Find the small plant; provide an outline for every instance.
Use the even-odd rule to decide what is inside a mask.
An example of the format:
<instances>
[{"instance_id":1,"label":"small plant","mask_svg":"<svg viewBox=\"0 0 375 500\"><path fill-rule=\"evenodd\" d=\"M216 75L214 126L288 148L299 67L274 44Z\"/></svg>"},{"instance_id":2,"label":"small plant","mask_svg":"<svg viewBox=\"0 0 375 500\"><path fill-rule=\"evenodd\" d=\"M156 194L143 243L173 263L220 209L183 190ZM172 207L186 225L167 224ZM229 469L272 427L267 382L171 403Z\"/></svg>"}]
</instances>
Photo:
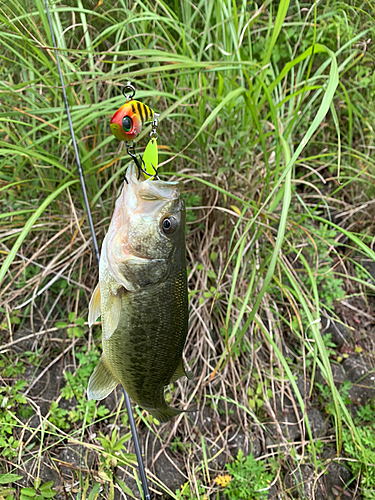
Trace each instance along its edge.
<instances>
[{"instance_id":1,"label":"small plant","mask_svg":"<svg viewBox=\"0 0 375 500\"><path fill-rule=\"evenodd\" d=\"M323 399L323 406L325 403L325 410L327 414L331 415L335 415L334 403L333 403L331 390L329 386L324 384L316 383L316 387L320 390L321 394L321 398ZM344 381L340 389L340 395L343 401L347 406L351 404L351 400L349 396L349 392L352 386L350 381Z\"/></svg>"},{"instance_id":2,"label":"small plant","mask_svg":"<svg viewBox=\"0 0 375 500\"><path fill-rule=\"evenodd\" d=\"M309 258L313 263L319 255L318 269L315 275L316 284L318 288L321 301L327 305L332 305L333 302L341 299L345 296L344 285L342 278L336 276L332 270L334 259L331 254L332 253L326 249L335 248L338 244L336 240L338 233L335 229L329 228L325 223L320 223L318 229L307 222L306 228L311 230L311 234L314 240L315 246L309 245L306 249ZM311 286L310 276L303 276L303 280L309 289Z\"/></svg>"},{"instance_id":3,"label":"small plant","mask_svg":"<svg viewBox=\"0 0 375 500\"><path fill-rule=\"evenodd\" d=\"M186 482L185 484L181 486L181 489L176 490L176 495L179 500L209 500L205 493L205 489L202 485L200 479L197 482L196 489L191 486L190 482ZM197 495L198 492L198 497Z\"/></svg>"},{"instance_id":4,"label":"small plant","mask_svg":"<svg viewBox=\"0 0 375 500\"><path fill-rule=\"evenodd\" d=\"M61 394L66 401L72 401L74 397L77 401L74 406L72 405L70 411L59 407L58 403L51 401L49 421L53 424L61 429L66 430L70 429L74 423L84 421L90 425L95 417L104 417L110 412L104 405L100 405L96 409L96 404L94 400L88 401L85 394L85 390L87 386L89 377L98 361L99 355L96 350L91 350L87 352L87 347L83 346L81 349L76 351L75 356L79 362L79 366L74 375L70 372L65 372L64 375L66 382L65 386L61 389Z\"/></svg>"},{"instance_id":5,"label":"small plant","mask_svg":"<svg viewBox=\"0 0 375 500\"><path fill-rule=\"evenodd\" d=\"M29 487L21 488L20 496L20 500L43 500L53 498L57 492L53 488L53 481L48 482L46 483L40 484L40 481L36 480L34 483L34 487Z\"/></svg>"},{"instance_id":6,"label":"small plant","mask_svg":"<svg viewBox=\"0 0 375 500\"><path fill-rule=\"evenodd\" d=\"M230 481L226 480L226 484L224 492L229 498L229 500L262 500L267 498L269 485L274 476L271 473L267 472L265 467L264 462L256 460L252 454L244 457L242 450L239 450L236 460L231 463L226 465L226 469L231 477Z\"/></svg>"},{"instance_id":7,"label":"small plant","mask_svg":"<svg viewBox=\"0 0 375 500\"><path fill-rule=\"evenodd\" d=\"M261 409L264 403L263 388L263 383L267 388L267 379L263 382L258 380L255 389L249 386L247 390L248 400L250 408L255 411ZM270 399L274 396L271 389L266 389L266 396ZM254 376L255 379L259 379L259 376Z\"/></svg>"},{"instance_id":8,"label":"small plant","mask_svg":"<svg viewBox=\"0 0 375 500\"><path fill-rule=\"evenodd\" d=\"M15 430L20 425L16 415L27 418L32 414L32 409L27 405L27 401L22 391L27 383L25 380L18 380L11 385L6 385L0 388L0 455L10 460L18 455L19 441L15 435ZM0 360L0 375L5 378L14 377L24 372L24 367L22 362L13 364L11 363L5 364L4 360Z\"/></svg>"},{"instance_id":9,"label":"small plant","mask_svg":"<svg viewBox=\"0 0 375 500\"><path fill-rule=\"evenodd\" d=\"M359 447L353 440L353 436L349 429L343 429L343 447L345 452L353 459L349 463L351 469L355 478L361 473L361 483L362 495L365 500L374 500L375 482L375 406L367 405L359 409L356 419L354 419L359 437L363 446Z\"/></svg>"},{"instance_id":10,"label":"small plant","mask_svg":"<svg viewBox=\"0 0 375 500\"><path fill-rule=\"evenodd\" d=\"M132 437L130 432L119 438L117 428L114 428L111 435L105 435L101 433L98 439L102 446L104 451L101 455L101 463L99 468L98 477L105 483L107 483L109 489L108 498L114 498L114 482L115 478L114 471L118 464L123 465L129 465L137 462L135 454L123 452L123 445Z\"/></svg>"}]
</instances>

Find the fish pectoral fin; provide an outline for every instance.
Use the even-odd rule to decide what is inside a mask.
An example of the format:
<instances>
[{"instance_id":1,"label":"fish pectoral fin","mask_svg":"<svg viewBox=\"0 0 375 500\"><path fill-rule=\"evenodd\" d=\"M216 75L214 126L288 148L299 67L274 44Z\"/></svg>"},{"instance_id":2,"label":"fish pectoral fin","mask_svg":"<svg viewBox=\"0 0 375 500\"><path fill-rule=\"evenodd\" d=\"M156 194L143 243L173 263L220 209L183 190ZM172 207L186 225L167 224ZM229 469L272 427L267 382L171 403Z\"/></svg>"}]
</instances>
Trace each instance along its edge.
<instances>
[{"instance_id":1,"label":"fish pectoral fin","mask_svg":"<svg viewBox=\"0 0 375 500\"><path fill-rule=\"evenodd\" d=\"M102 357L101 357L90 378L88 385L87 392L87 396L89 400L101 400L108 396L115 388L118 384L118 381L114 377L107 367Z\"/></svg>"},{"instance_id":2,"label":"fish pectoral fin","mask_svg":"<svg viewBox=\"0 0 375 500\"><path fill-rule=\"evenodd\" d=\"M103 333L106 340L110 339L110 338L118 326L120 318L121 312L121 294L120 292L116 295L111 294L113 293L109 293L109 296L106 309L103 320Z\"/></svg>"},{"instance_id":3,"label":"fish pectoral fin","mask_svg":"<svg viewBox=\"0 0 375 500\"><path fill-rule=\"evenodd\" d=\"M89 310L88 319L89 326L90 328L99 316L100 316L101 312L101 299L100 284L98 283L94 290L94 291L90 300L89 306Z\"/></svg>"},{"instance_id":4,"label":"fish pectoral fin","mask_svg":"<svg viewBox=\"0 0 375 500\"><path fill-rule=\"evenodd\" d=\"M190 381L193 377L194 379L194 374L190 371L186 371L183 365L183 361L182 358L175 372L170 381L170 383L172 383L176 381L183 376L186 376Z\"/></svg>"}]
</instances>

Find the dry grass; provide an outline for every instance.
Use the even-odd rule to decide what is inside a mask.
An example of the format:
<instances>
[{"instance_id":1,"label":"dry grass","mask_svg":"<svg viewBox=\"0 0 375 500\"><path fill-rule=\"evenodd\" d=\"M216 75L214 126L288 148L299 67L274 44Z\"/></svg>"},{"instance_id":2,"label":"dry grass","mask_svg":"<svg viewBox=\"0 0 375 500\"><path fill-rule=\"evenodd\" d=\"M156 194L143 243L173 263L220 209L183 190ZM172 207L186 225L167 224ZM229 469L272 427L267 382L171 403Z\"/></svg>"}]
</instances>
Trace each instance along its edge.
<instances>
[{"instance_id":1,"label":"dry grass","mask_svg":"<svg viewBox=\"0 0 375 500\"><path fill-rule=\"evenodd\" d=\"M149 479L156 498L169 495L175 499L224 498L223 490L214 480L241 450L247 455L252 452L273 476L267 487L271 498L293 498L287 476L311 465L316 481L335 459L343 430L350 429L354 440L364 450L344 397L336 391L331 369L339 365L337 357L363 349L368 365L374 366L374 283L367 271L373 258L373 110L367 109L373 90L364 61L372 61L373 49L362 45L370 34L369 6L361 21L342 23L340 2L317 3L317 10L298 2L283 13L289 2L266 2L259 10L238 1L238 12L224 2L202 2L199 9L184 0L167 9L167 4L136 4L130 13L125 1L76 9L59 4L54 10L55 29L61 46L70 48L61 55L98 241L103 241L128 160L124 146L110 139L107 119L122 101L116 85L122 85L129 69L138 86L137 97L161 112L160 141L165 179L181 179L188 212L187 252L189 273L190 325L185 357L195 380L179 380L167 393L172 405L192 410L159 427L141 409L135 409ZM23 476L15 491L36 480L53 480L60 499L131 498L115 477L137 492L136 471L128 465L133 449L130 439L111 450L104 438L127 436L129 429L120 389L105 401L109 413L85 400L85 385L99 354L100 324L87 328L87 307L98 273L77 177L53 58L41 4L2 5L0 35L5 48L1 111L0 190L0 272L4 272L0 294L0 372L1 376L0 407L1 473L12 472ZM338 317L351 327L351 337L340 351L323 342L319 326L320 316ZM318 433L310 416L312 408L322 412L331 404L326 424ZM27 222L47 198L51 200L27 230ZM362 487L359 477L350 486L352 493ZM355 2L348 3L346 13L358 8ZM318 375L328 394L316 385ZM21 441L13 447L10 437ZM17 389L17 380L27 381Z\"/></svg>"}]
</instances>

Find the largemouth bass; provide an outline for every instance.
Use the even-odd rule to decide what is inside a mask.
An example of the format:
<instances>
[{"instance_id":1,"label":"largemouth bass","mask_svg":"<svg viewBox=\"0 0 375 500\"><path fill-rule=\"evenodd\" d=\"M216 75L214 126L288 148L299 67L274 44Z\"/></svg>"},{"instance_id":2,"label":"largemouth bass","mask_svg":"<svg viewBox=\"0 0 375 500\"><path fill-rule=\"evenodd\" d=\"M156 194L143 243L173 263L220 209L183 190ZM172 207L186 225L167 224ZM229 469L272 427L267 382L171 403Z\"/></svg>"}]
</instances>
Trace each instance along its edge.
<instances>
[{"instance_id":1,"label":"largemouth bass","mask_svg":"<svg viewBox=\"0 0 375 500\"><path fill-rule=\"evenodd\" d=\"M103 242L99 270L99 282L92 296L89 307L89 323L90 327L101 314L103 354L89 381L88 399L101 400L108 396L120 382L133 401L146 410L161 422L165 422L183 411L168 406L164 397L164 387L184 375L191 376L184 371L182 357L188 326L187 276L185 250L185 208L179 192L178 183L153 180L138 179L138 169L133 163L127 173L127 180L117 201L108 232Z\"/></svg>"}]
</instances>

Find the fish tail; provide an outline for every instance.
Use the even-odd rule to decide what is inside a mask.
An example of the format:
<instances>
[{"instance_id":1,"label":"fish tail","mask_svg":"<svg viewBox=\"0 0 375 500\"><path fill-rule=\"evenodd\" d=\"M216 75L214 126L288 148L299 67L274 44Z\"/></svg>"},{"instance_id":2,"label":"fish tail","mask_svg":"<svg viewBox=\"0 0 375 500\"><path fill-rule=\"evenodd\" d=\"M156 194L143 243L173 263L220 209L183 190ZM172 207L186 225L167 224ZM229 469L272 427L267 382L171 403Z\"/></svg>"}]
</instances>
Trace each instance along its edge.
<instances>
[{"instance_id":1,"label":"fish tail","mask_svg":"<svg viewBox=\"0 0 375 500\"><path fill-rule=\"evenodd\" d=\"M186 410L181 410L169 407L166 403L165 406L161 408L155 409L146 409L151 415L161 423L163 423L167 422L174 417L184 412Z\"/></svg>"}]
</instances>

